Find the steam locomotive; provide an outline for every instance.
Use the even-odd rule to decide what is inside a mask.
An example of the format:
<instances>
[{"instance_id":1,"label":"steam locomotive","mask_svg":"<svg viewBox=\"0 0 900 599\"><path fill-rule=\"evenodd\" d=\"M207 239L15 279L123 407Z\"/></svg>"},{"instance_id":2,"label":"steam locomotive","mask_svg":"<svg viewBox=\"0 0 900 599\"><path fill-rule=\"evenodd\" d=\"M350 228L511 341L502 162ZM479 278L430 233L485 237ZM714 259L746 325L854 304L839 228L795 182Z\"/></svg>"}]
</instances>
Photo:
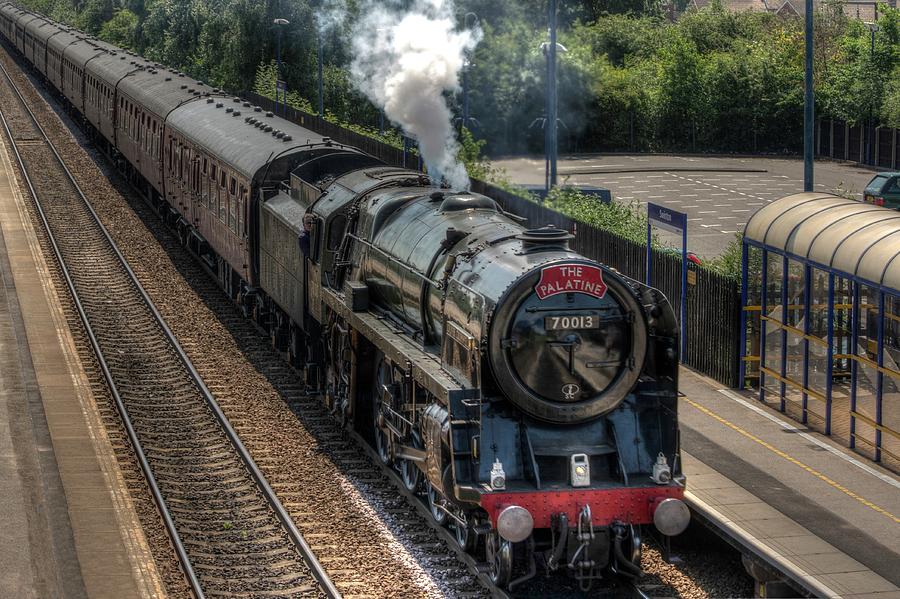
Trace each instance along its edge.
<instances>
[{"instance_id":1,"label":"steam locomotive","mask_svg":"<svg viewBox=\"0 0 900 599\"><path fill-rule=\"evenodd\" d=\"M586 586L613 573L634 577L640 573L641 527L652 524L665 536L681 533L689 521L680 466L677 414L678 333L673 312L664 295L570 250L571 234L554 228L527 229L489 197L443 187L425 174L390 166L191 78L6 2L0 5L0 34L48 80L101 146L118 158L123 169L182 240L214 272L226 293L270 334L273 345L305 373L308 384L339 417L369 440L382 461L397 468L406 488L423 494L434 520L452 527L460 546L483 557L496 584L510 588L535 575L539 562L548 571L562 569Z\"/></svg>"}]
</instances>

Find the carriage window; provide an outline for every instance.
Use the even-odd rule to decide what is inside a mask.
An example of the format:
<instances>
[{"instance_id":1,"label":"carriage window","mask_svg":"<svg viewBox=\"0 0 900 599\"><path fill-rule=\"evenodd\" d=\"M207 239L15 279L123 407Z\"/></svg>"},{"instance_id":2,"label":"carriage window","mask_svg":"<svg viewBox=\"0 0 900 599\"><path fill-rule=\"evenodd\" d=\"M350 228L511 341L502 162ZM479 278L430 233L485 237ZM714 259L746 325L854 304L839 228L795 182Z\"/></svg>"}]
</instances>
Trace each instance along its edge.
<instances>
[{"instance_id":1,"label":"carriage window","mask_svg":"<svg viewBox=\"0 0 900 599\"><path fill-rule=\"evenodd\" d=\"M202 171L205 176L208 172L208 162L206 157L203 158L202 167Z\"/></svg>"},{"instance_id":2,"label":"carriage window","mask_svg":"<svg viewBox=\"0 0 900 599\"><path fill-rule=\"evenodd\" d=\"M217 167L216 163L211 165L210 174L210 179L215 182L217 175Z\"/></svg>"},{"instance_id":3,"label":"carriage window","mask_svg":"<svg viewBox=\"0 0 900 599\"><path fill-rule=\"evenodd\" d=\"M241 184L240 189L240 199L238 215L238 232L246 237L247 231L247 225L246 221L247 217L248 193L245 187Z\"/></svg>"},{"instance_id":4,"label":"carriage window","mask_svg":"<svg viewBox=\"0 0 900 599\"><path fill-rule=\"evenodd\" d=\"M219 183L221 188L224 190L226 187L226 174L223 169L220 174L220 179Z\"/></svg>"}]
</instances>

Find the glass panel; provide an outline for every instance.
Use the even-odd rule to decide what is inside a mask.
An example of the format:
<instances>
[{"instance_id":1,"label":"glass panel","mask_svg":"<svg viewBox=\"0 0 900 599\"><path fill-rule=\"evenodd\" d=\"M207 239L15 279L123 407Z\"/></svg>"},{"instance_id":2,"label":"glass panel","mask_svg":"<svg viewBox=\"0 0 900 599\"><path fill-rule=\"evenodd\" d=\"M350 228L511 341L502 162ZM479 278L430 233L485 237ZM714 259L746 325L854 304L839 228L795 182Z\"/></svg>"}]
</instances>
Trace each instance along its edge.
<instances>
[{"instance_id":1,"label":"glass panel","mask_svg":"<svg viewBox=\"0 0 900 599\"><path fill-rule=\"evenodd\" d=\"M760 357L760 310L762 295L762 250L752 246L745 246L748 253L748 271L746 293L746 307L751 309L745 311L746 329L746 337L745 356L750 357ZM759 362L753 361L745 361L745 373L748 379L756 379L759 374Z\"/></svg>"},{"instance_id":2,"label":"glass panel","mask_svg":"<svg viewBox=\"0 0 900 599\"><path fill-rule=\"evenodd\" d=\"M782 317L782 264L783 260L781 256L770 252L767 261L766 315L769 319L766 323L765 352L763 363L765 367L780 373L781 369L782 328L780 324Z\"/></svg>"},{"instance_id":3,"label":"glass panel","mask_svg":"<svg viewBox=\"0 0 900 599\"><path fill-rule=\"evenodd\" d=\"M883 366L896 372L900 373L900 297L888 295L885 295L884 343Z\"/></svg>"},{"instance_id":4,"label":"glass panel","mask_svg":"<svg viewBox=\"0 0 900 599\"><path fill-rule=\"evenodd\" d=\"M811 269L811 284L809 320L809 334L827 342L828 318L828 273L817 269ZM808 387L825 395L827 380L827 346L810 341L809 348L809 374Z\"/></svg>"},{"instance_id":5,"label":"glass panel","mask_svg":"<svg viewBox=\"0 0 900 599\"><path fill-rule=\"evenodd\" d=\"M787 296L788 300L787 319L787 325L802 331L805 324L804 296L805 284L805 270L802 264L790 259L788 263ZM801 386L803 382L804 354L804 340L803 335L788 329L786 335L787 352L786 377L796 382Z\"/></svg>"}]
</instances>

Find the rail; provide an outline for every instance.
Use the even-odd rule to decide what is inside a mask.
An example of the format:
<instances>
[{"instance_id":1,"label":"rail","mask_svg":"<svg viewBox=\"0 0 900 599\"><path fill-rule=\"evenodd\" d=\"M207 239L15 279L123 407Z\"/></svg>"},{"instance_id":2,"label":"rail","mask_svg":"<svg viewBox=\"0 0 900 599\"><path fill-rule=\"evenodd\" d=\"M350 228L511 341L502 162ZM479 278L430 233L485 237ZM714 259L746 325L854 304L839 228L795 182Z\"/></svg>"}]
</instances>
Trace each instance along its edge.
<instances>
[{"instance_id":1,"label":"rail","mask_svg":"<svg viewBox=\"0 0 900 599\"><path fill-rule=\"evenodd\" d=\"M201 378L190 360L132 270L36 117L5 67L0 63L0 69L30 119L53 154L119 262L176 354L200 392L246 468L325 595L330 598L339 599L341 595L282 505ZM203 598L205 594L175 524L134 427L77 289L52 230L15 138L5 116L0 112L0 118L16 159L52 248L78 313L140 465L191 590L196 597Z\"/></svg>"}]
</instances>

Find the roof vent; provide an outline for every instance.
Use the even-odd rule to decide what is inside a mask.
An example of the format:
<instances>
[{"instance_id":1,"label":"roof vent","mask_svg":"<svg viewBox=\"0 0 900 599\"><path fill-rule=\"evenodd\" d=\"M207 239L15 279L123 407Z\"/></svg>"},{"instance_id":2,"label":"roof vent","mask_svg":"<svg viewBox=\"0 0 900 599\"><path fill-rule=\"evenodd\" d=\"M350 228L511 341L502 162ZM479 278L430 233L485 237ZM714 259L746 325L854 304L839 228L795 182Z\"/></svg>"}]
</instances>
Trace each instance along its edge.
<instances>
[{"instance_id":1,"label":"roof vent","mask_svg":"<svg viewBox=\"0 0 900 599\"><path fill-rule=\"evenodd\" d=\"M165 80L167 82L171 81L173 79L170 77L165 77L164 81Z\"/></svg>"},{"instance_id":2,"label":"roof vent","mask_svg":"<svg viewBox=\"0 0 900 599\"><path fill-rule=\"evenodd\" d=\"M274 129L270 126L268 125L264 127L264 129L266 132L270 132Z\"/></svg>"},{"instance_id":3,"label":"roof vent","mask_svg":"<svg viewBox=\"0 0 900 599\"><path fill-rule=\"evenodd\" d=\"M248 108L252 107L250 103L245 101L244 103L243 101L243 107Z\"/></svg>"},{"instance_id":4,"label":"roof vent","mask_svg":"<svg viewBox=\"0 0 900 599\"><path fill-rule=\"evenodd\" d=\"M187 85L183 84L180 87L180 89L187 89Z\"/></svg>"},{"instance_id":5,"label":"roof vent","mask_svg":"<svg viewBox=\"0 0 900 599\"><path fill-rule=\"evenodd\" d=\"M126 55L125 57L124 55L119 57L121 61L122 60L126 60Z\"/></svg>"},{"instance_id":6,"label":"roof vent","mask_svg":"<svg viewBox=\"0 0 900 599\"><path fill-rule=\"evenodd\" d=\"M330 146L332 143L332 139L329 137L323 137L322 139L322 143Z\"/></svg>"},{"instance_id":7,"label":"roof vent","mask_svg":"<svg viewBox=\"0 0 900 599\"><path fill-rule=\"evenodd\" d=\"M272 118L274 115L271 111L267 111L265 114L266 117Z\"/></svg>"},{"instance_id":8,"label":"roof vent","mask_svg":"<svg viewBox=\"0 0 900 599\"><path fill-rule=\"evenodd\" d=\"M203 81L197 81L197 85L202 86L204 85Z\"/></svg>"},{"instance_id":9,"label":"roof vent","mask_svg":"<svg viewBox=\"0 0 900 599\"><path fill-rule=\"evenodd\" d=\"M194 90L193 95L198 97L202 95L201 94L199 91L195 91Z\"/></svg>"},{"instance_id":10,"label":"roof vent","mask_svg":"<svg viewBox=\"0 0 900 599\"><path fill-rule=\"evenodd\" d=\"M275 135L276 138L281 139L285 136L284 132L278 131Z\"/></svg>"},{"instance_id":11,"label":"roof vent","mask_svg":"<svg viewBox=\"0 0 900 599\"><path fill-rule=\"evenodd\" d=\"M220 91L220 89L218 88L213 88L212 92L215 93L219 93Z\"/></svg>"},{"instance_id":12,"label":"roof vent","mask_svg":"<svg viewBox=\"0 0 900 599\"><path fill-rule=\"evenodd\" d=\"M261 112L261 110L262 110L260 106L254 106L254 112Z\"/></svg>"},{"instance_id":13,"label":"roof vent","mask_svg":"<svg viewBox=\"0 0 900 599\"><path fill-rule=\"evenodd\" d=\"M215 101L211 98L207 98L207 103L209 104L211 104Z\"/></svg>"},{"instance_id":14,"label":"roof vent","mask_svg":"<svg viewBox=\"0 0 900 599\"><path fill-rule=\"evenodd\" d=\"M177 72L178 76L183 78L184 76L185 78L185 74L182 72Z\"/></svg>"},{"instance_id":15,"label":"roof vent","mask_svg":"<svg viewBox=\"0 0 900 599\"><path fill-rule=\"evenodd\" d=\"M195 89L194 88L190 88L186 91L188 91L188 93L194 93L195 91Z\"/></svg>"},{"instance_id":16,"label":"roof vent","mask_svg":"<svg viewBox=\"0 0 900 599\"><path fill-rule=\"evenodd\" d=\"M241 115L241 112L236 110L235 110L232 115L232 116L237 117Z\"/></svg>"},{"instance_id":17,"label":"roof vent","mask_svg":"<svg viewBox=\"0 0 900 599\"><path fill-rule=\"evenodd\" d=\"M288 142L292 140L292 136L288 135L283 136L283 140L284 142Z\"/></svg>"},{"instance_id":18,"label":"roof vent","mask_svg":"<svg viewBox=\"0 0 900 599\"><path fill-rule=\"evenodd\" d=\"M220 102L218 104L217 102L215 106L218 110L219 109L223 107L223 104Z\"/></svg>"},{"instance_id":19,"label":"roof vent","mask_svg":"<svg viewBox=\"0 0 900 599\"><path fill-rule=\"evenodd\" d=\"M261 128L264 126L263 123L259 121L255 121L253 125L257 128Z\"/></svg>"},{"instance_id":20,"label":"roof vent","mask_svg":"<svg viewBox=\"0 0 900 599\"><path fill-rule=\"evenodd\" d=\"M233 100L233 102L237 103L241 103L242 101L240 97L234 97Z\"/></svg>"},{"instance_id":21,"label":"roof vent","mask_svg":"<svg viewBox=\"0 0 900 599\"><path fill-rule=\"evenodd\" d=\"M230 107L226 109L226 113L230 113L233 112L234 109Z\"/></svg>"}]
</instances>

